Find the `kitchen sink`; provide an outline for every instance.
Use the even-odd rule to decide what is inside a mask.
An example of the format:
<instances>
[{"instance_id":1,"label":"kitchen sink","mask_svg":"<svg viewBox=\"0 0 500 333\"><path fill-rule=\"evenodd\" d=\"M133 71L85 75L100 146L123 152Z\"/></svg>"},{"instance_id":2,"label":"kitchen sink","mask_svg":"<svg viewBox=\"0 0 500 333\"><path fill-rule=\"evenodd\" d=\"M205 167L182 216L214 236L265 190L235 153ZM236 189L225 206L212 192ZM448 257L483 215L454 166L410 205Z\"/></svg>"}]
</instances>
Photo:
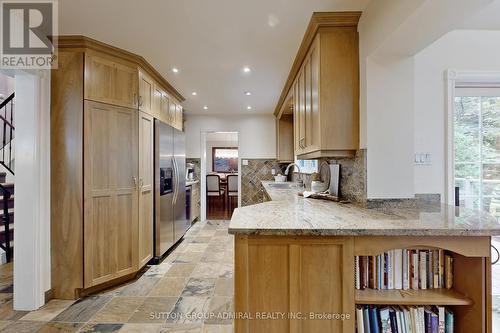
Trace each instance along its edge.
<instances>
[{"instance_id":1,"label":"kitchen sink","mask_svg":"<svg viewBox=\"0 0 500 333\"><path fill-rule=\"evenodd\" d=\"M290 183L271 183L270 182L269 187L277 189L291 189L296 187L296 184Z\"/></svg>"}]
</instances>

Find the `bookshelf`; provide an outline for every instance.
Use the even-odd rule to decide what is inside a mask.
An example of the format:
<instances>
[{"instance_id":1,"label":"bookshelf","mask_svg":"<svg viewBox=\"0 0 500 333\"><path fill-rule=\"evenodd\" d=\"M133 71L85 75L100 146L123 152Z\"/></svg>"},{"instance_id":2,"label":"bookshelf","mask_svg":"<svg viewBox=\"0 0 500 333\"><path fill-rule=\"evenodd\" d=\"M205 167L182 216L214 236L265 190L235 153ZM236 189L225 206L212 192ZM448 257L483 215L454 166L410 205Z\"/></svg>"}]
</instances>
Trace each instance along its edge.
<instances>
[{"instance_id":1,"label":"bookshelf","mask_svg":"<svg viewBox=\"0 0 500 333\"><path fill-rule=\"evenodd\" d=\"M483 333L491 333L491 301L490 240L486 237L393 237L377 237L359 237L355 239L355 256L377 256L385 252L397 249L426 250L443 250L453 258L453 284L451 288L419 289L378 289L374 288L354 289L354 295L356 308L376 307L379 311L384 308L407 309L414 307L423 307L427 308L445 307L446 311L452 312L454 317L454 333L474 332Z\"/></svg>"},{"instance_id":2,"label":"bookshelf","mask_svg":"<svg viewBox=\"0 0 500 333\"><path fill-rule=\"evenodd\" d=\"M418 290L382 290L367 289L363 290L356 290L355 297L355 303L359 305L438 305L459 306L472 305L473 301L460 293L452 289L440 289Z\"/></svg>"}]
</instances>

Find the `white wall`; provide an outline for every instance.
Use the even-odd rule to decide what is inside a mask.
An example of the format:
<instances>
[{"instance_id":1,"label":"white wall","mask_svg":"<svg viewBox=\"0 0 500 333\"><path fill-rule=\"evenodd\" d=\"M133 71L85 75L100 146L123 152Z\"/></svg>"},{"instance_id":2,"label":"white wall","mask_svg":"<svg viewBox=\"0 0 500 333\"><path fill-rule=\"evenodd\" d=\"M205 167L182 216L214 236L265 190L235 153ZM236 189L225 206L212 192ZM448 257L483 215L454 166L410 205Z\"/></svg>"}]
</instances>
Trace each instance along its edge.
<instances>
[{"instance_id":1,"label":"white wall","mask_svg":"<svg viewBox=\"0 0 500 333\"><path fill-rule=\"evenodd\" d=\"M215 131L238 132L238 138L239 156L243 158L263 158L276 159L276 142L275 123L274 117L271 113L270 115L229 116L211 115L186 115L185 131L186 133L186 156L193 158L200 158L201 154L200 150L201 144L200 133L203 131Z\"/></svg>"},{"instance_id":2,"label":"white wall","mask_svg":"<svg viewBox=\"0 0 500 333\"><path fill-rule=\"evenodd\" d=\"M446 69L469 70L500 71L500 31L466 31L462 30L449 33L415 56L415 110L414 115L415 133L415 152L430 153L432 157L432 166L415 166L414 175L415 193L440 193L444 199L445 181L445 81L444 73Z\"/></svg>"},{"instance_id":3,"label":"white wall","mask_svg":"<svg viewBox=\"0 0 500 333\"><path fill-rule=\"evenodd\" d=\"M360 36L360 146L367 149L367 195L369 199L388 198L413 198L415 193L429 193L427 186L415 186L420 180L421 176L416 180L414 164L416 126L422 126L415 121L415 101L421 97L415 97L415 56L420 52L449 32L472 25L470 18L478 15L500 0L479 0L475 1L463 0L382 0L371 2L362 14L358 28ZM498 25L498 21L491 20L493 25ZM443 75L441 70L437 75ZM481 61L479 56L476 61Z\"/></svg>"}]
</instances>

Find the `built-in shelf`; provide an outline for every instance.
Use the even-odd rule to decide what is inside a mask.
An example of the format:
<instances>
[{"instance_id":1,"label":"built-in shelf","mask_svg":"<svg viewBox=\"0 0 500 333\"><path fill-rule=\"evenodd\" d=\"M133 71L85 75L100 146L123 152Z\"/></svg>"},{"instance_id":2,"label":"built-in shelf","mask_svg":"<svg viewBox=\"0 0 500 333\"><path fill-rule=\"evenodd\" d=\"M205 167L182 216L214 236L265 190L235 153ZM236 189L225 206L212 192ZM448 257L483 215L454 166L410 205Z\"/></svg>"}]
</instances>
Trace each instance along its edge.
<instances>
[{"instance_id":1,"label":"built-in shelf","mask_svg":"<svg viewBox=\"0 0 500 333\"><path fill-rule=\"evenodd\" d=\"M473 304L472 300L456 291L452 289L438 289L416 290L382 290L367 289L363 290L356 290L355 301L356 304L371 304L375 305L379 304L390 305L469 305Z\"/></svg>"}]
</instances>

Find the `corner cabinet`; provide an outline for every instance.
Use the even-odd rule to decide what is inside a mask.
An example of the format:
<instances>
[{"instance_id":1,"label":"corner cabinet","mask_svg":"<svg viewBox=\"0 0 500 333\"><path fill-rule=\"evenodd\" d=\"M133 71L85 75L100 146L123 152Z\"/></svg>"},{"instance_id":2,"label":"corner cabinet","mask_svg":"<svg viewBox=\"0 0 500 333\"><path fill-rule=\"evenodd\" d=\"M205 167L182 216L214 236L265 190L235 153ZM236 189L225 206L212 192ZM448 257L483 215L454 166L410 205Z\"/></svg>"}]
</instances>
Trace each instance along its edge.
<instances>
[{"instance_id":1,"label":"corner cabinet","mask_svg":"<svg viewBox=\"0 0 500 333\"><path fill-rule=\"evenodd\" d=\"M153 256L153 151L153 118L162 119L162 110L157 109L157 93L161 90L161 96L175 96L176 102L184 99L141 57L84 37L59 37L58 67L51 72L51 234L52 286L55 299L74 299L133 277ZM168 103L168 99L160 98L160 107ZM182 119L175 119L176 123L182 123Z\"/></svg>"},{"instance_id":2,"label":"corner cabinet","mask_svg":"<svg viewBox=\"0 0 500 333\"><path fill-rule=\"evenodd\" d=\"M359 12L346 12L344 13L314 13L282 94L283 98L279 101L275 114L279 120L284 105L287 101L288 96L291 96L293 108L294 136L293 144L295 156L300 159L314 159L324 157L342 157L353 156L359 148L359 57L357 23L359 19Z\"/></svg>"}]
</instances>

